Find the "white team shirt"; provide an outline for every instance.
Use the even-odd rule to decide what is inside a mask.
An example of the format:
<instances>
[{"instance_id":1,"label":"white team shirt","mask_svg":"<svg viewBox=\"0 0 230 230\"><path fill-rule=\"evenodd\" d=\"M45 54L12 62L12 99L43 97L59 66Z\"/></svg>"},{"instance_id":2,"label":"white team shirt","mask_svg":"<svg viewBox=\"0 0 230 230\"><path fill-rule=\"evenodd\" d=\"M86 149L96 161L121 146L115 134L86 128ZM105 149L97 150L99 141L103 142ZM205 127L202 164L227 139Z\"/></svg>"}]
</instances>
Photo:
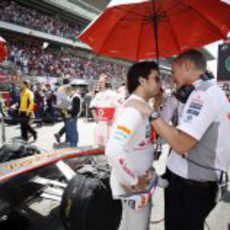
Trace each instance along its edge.
<instances>
[{"instance_id":1,"label":"white team shirt","mask_svg":"<svg viewBox=\"0 0 230 230\"><path fill-rule=\"evenodd\" d=\"M195 138L198 142L186 156L189 160L181 156L174 151L170 155L167 162L167 167L173 172L181 177L201 181L214 181L218 180L221 171L215 170L205 169L196 165L192 161L204 166L215 169L220 169L226 172L230 164L230 105L224 93L214 81L215 80L205 81L199 80L194 83L195 88L184 107L182 113L179 117L179 123L177 128Z\"/></svg>"},{"instance_id":2,"label":"white team shirt","mask_svg":"<svg viewBox=\"0 0 230 230\"><path fill-rule=\"evenodd\" d=\"M115 107L119 105L119 99L121 98L119 94L113 90L111 89L107 89L104 91L98 92L92 100L90 104L90 108L103 107L107 108L108 107Z\"/></svg>"},{"instance_id":3,"label":"white team shirt","mask_svg":"<svg viewBox=\"0 0 230 230\"><path fill-rule=\"evenodd\" d=\"M131 95L128 100L121 106L116 113L112 131L111 135L108 142L106 146L105 153L108 157L109 162L112 166L111 179L111 185L113 196L116 197L120 195L125 193L125 191L121 185L121 184L128 185L133 185L137 184L138 180L138 176L142 175L152 166L153 160L153 145L151 139L151 126L148 117L144 117L139 111L134 108L130 107L124 107L127 101L133 98L139 100L145 100L135 95Z\"/></svg>"},{"instance_id":4,"label":"white team shirt","mask_svg":"<svg viewBox=\"0 0 230 230\"><path fill-rule=\"evenodd\" d=\"M57 100L56 104L57 108L62 109L70 109L71 107L71 98L65 94L67 93L64 92L64 88L67 86L62 86L61 88L60 86L56 93Z\"/></svg>"},{"instance_id":5,"label":"white team shirt","mask_svg":"<svg viewBox=\"0 0 230 230\"><path fill-rule=\"evenodd\" d=\"M108 109L114 109L120 105L121 96L116 92L111 89L107 89L104 91L102 91L96 94L94 98L92 100L90 104L90 108L94 108L96 109L98 114L102 116L101 117L102 119L100 120L100 116L99 119L99 121L104 121L103 116L104 118L105 113L110 113L114 111L110 110L112 111L108 111Z\"/></svg>"}]
</instances>

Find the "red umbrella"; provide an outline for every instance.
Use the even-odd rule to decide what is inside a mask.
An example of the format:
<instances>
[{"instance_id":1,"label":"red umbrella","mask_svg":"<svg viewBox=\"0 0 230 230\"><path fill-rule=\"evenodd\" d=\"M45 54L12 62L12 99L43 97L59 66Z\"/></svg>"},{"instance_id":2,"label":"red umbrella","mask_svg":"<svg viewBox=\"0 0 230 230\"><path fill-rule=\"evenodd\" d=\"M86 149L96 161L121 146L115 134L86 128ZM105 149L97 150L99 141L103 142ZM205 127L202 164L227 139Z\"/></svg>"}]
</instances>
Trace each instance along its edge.
<instances>
[{"instance_id":1,"label":"red umbrella","mask_svg":"<svg viewBox=\"0 0 230 230\"><path fill-rule=\"evenodd\" d=\"M8 51L7 53L7 50L6 41L0 36L0 62L4 61L6 59Z\"/></svg>"},{"instance_id":2,"label":"red umbrella","mask_svg":"<svg viewBox=\"0 0 230 230\"><path fill-rule=\"evenodd\" d=\"M106 9L97 19L93 21L79 37L81 41L86 43L97 53L106 56L127 59L134 61L151 58L168 57L174 55L191 48L199 48L207 44L226 37L230 29L230 5L219 0L112 0Z\"/></svg>"}]
</instances>

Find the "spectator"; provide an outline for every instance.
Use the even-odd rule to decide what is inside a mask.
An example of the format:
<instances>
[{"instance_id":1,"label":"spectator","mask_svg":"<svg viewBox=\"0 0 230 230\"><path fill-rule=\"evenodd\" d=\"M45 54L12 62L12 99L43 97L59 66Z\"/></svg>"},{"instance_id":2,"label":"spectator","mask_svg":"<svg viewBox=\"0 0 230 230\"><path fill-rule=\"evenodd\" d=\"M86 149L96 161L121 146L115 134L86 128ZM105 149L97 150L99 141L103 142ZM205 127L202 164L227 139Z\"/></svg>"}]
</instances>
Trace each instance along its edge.
<instances>
[{"instance_id":1,"label":"spectator","mask_svg":"<svg viewBox=\"0 0 230 230\"><path fill-rule=\"evenodd\" d=\"M70 78L74 78L77 76L84 79L89 80L95 81L102 72L107 74L109 82L112 82L116 76L116 82L123 81L123 77L127 71L127 69L125 66L108 61L104 61L97 59L91 59L81 56L72 53L67 56L64 51L58 52L51 48L50 47L44 50L42 50L40 46L30 45L17 42L9 42L10 53L9 56L9 60L15 64L16 66L23 74L53 77L58 77L60 74L69 75Z\"/></svg>"},{"instance_id":2,"label":"spectator","mask_svg":"<svg viewBox=\"0 0 230 230\"><path fill-rule=\"evenodd\" d=\"M46 111L49 116L51 118L53 125L57 120L55 104L56 106L56 95L50 84L46 84L46 103L47 107Z\"/></svg>"},{"instance_id":3,"label":"spectator","mask_svg":"<svg viewBox=\"0 0 230 230\"><path fill-rule=\"evenodd\" d=\"M81 92L80 88L76 86L72 86L73 91L73 95L71 95L71 108L67 110L67 116L65 122L65 129L68 145L71 147L77 147L77 146L79 139L79 135L77 125L77 119L81 112L82 103L81 96Z\"/></svg>"},{"instance_id":4,"label":"spectator","mask_svg":"<svg viewBox=\"0 0 230 230\"><path fill-rule=\"evenodd\" d=\"M44 110L44 96L45 96L42 88L42 84L39 82L36 83L36 88L34 94L35 110L35 117L37 121L38 126L41 126L42 124L42 117Z\"/></svg>"},{"instance_id":5,"label":"spectator","mask_svg":"<svg viewBox=\"0 0 230 230\"><path fill-rule=\"evenodd\" d=\"M25 7L14 1L1 0L0 5L0 20L12 23L44 32L46 33L55 35L76 41L76 36L82 31L83 27L82 25L76 23L72 23L66 22L58 16L50 16L43 13L37 10Z\"/></svg>"}]
</instances>

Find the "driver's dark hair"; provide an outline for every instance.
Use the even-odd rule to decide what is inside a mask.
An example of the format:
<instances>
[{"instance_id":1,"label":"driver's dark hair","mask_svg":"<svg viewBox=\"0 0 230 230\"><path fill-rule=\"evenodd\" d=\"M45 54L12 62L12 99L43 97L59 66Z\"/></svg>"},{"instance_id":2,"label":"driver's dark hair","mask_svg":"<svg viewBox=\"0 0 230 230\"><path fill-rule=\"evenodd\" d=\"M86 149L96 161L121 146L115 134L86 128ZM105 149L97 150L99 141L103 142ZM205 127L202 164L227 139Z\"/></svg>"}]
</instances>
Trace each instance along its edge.
<instances>
[{"instance_id":1,"label":"driver's dark hair","mask_svg":"<svg viewBox=\"0 0 230 230\"><path fill-rule=\"evenodd\" d=\"M127 87L129 94L132 94L140 84L139 79L141 77L147 79L153 69L154 70L159 71L159 68L157 63L153 61L141 61L143 62L138 62L131 66L128 72L127 77Z\"/></svg>"}]
</instances>

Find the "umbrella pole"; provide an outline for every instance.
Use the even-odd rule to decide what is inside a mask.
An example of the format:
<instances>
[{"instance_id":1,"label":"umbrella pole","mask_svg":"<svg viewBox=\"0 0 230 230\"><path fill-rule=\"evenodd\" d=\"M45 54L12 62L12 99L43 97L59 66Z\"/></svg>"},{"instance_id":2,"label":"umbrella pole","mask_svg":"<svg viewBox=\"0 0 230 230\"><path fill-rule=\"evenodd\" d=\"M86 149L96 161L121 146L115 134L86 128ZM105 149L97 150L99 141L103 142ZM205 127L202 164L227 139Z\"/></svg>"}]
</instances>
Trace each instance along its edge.
<instances>
[{"instance_id":1,"label":"umbrella pole","mask_svg":"<svg viewBox=\"0 0 230 230\"><path fill-rule=\"evenodd\" d=\"M158 35L158 17L157 13L156 4L155 0L153 0L153 28L155 41L156 57L156 61L159 66L159 50Z\"/></svg>"},{"instance_id":2,"label":"umbrella pole","mask_svg":"<svg viewBox=\"0 0 230 230\"><path fill-rule=\"evenodd\" d=\"M3 106L1 102L0 103L0 113L2 114L1 119L1 123L2 137L1 136L2 140L2 144L4 144L6 140L5 132L4 117Z\"/></svg>"}]
</instances>

